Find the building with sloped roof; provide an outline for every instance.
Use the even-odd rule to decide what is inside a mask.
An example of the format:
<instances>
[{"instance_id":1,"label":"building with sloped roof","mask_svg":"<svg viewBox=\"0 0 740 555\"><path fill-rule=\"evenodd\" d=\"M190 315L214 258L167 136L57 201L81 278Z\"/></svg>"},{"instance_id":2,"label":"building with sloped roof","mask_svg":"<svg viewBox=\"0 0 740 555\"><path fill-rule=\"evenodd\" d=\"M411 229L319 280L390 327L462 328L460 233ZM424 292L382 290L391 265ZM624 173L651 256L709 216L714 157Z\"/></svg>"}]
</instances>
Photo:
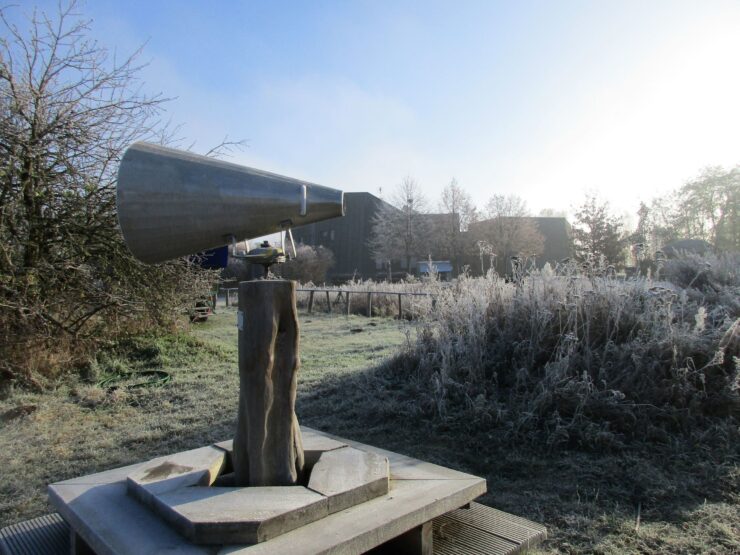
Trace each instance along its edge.
<instances>
[{"instance_id":1,"label":"building with sloped roof","mask_svg":"<svg viewBox=\"0 0 740 555\"><path fill-rule=\"evenodd\" d=\"M328 270L327 279L334 282L340 282L352 279L400 279L408 273L420 273L419 262L425 262L426 257L412 258L410 268L405 268L406 260L392 260L390 273L387 262L376 260L369 245L374 217L382 206L391 206L383 200L368 192L344 193L345 207L345 216L294 228L293 235L296 242L312 246L322 246L331 250L335 259L334 266ZM546 262L554 264L572 255L572 243L570 233L570 224L563 217L530 217L544 239L544 251L534 260L540 269ZM429 226L450 225L449 214L424 214ZM473 245L476 231L484 228L486 221L470 224L468 232L461 232L463 244L468 241ZM460 256L460 262L469 266L473 274L480 273L480 263L478 255ZM451 264L438 252L430 252L431 257L438 263ZM452 263L450 274L454 278L456 269ZM507 274L511 266L507 261Z\"/></svg>"},{"instance_id":2,"label":"building with sloped roof","mask_svg":"<svg viewBox=\"0 0 740 555\"><path fill-rule=\"evenodd\" d=\"M327 278L333 281L343 281L355 278L374 279L383 274L383 268L379 268L368 244L372 228L373 218L385 201L370 193L364 192L354 193L344 192L345 216L294 228L293 233L295 242L313 246L323 246L331 250L335 258L334 266L329 269Z\"/></svg>"},{"instance_id":3,"label":"building with sloped roof","mask_svg":"<svg viewBox=\"0 0 740 555\"><path fill-rule=\"evenodd\" d=\"M537 227L539 232L544 238L544 247L543 252L538 258L537 265L540 269L546 263L554 264L573 256L573 243L571 230L571 226L565 217L531 217Z\"/></svg>"},{"instance_id":4,"label":"building with sloped roof","mask_svg":"<svg viewBox=\"0 0 740 555\"><path fill-rule=\"evenodd\" d=\"M533 258L536 267L541 268L547 263L554 266L564 260L573 256L573 244L570 223L563 217L530 217L507 217L507 219L518 219L532 222L544 240L542 252ZM471 223L468 232L474 237L484 236L485 226L495 220L490 219ZM469 256L466 260L471 270L474 275L480 274L481 263L477 257ZM509 274L511 273L511 260L497 260L497 271ZM529 258L530 253L515 253Z\"/></svg>"}]
</instances>

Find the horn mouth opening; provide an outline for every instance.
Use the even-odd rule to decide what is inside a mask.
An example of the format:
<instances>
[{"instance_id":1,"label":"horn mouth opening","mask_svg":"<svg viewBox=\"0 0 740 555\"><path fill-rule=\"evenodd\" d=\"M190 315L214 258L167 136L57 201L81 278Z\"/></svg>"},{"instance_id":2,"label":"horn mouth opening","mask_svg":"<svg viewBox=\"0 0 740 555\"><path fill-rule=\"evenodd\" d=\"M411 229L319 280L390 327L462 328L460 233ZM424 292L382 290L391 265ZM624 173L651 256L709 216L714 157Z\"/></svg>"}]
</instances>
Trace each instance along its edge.
<instances>
[{"instance_id":1,"label":"horn mouth opening","mask_svg":"<svg viewBox=\"0 0 740 555\"><path fill-rule=\"evenodd\" d=\"M125 152L118 170L116 200L118 225L128 248L136 258L145 263L156 263L227 245L226 237L233 234L238 241L281 231L289 221L289 227L304 225L345 215L344 196L342 191L304 181L147 143L135 143Z\"/></svg>"}]
</instances>

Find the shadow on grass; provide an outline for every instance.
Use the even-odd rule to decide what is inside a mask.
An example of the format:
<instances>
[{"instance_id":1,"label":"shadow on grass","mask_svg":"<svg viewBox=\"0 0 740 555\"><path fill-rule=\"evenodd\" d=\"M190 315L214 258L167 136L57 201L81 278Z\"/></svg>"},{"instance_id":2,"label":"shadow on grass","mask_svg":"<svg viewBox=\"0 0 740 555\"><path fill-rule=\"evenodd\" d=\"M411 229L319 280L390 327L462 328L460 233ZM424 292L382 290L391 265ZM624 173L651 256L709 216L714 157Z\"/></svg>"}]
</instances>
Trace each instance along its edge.
<instances>
[{"instance_id":1,"label":"shadow on grass","mask_svg":"<svg viewBox=\"0 0 740 555\"><path fill-rule=\"evenodd\" d=\"M627 449L600 453L548 448L537 444L516 443L507 437L505 421L484 426L461 417L444 421L434 417L433 402L395 363L344 376L329 376L298 393L297 411L300 422L315 428L487 478L488 492L480 501L495 507L548 525L550 538L543 548L560 552L662 552L675 551L731 553L739 550L740 491L739 452L737 446L719 450L678 440L671 448L635 442ZM702 527L699 521L709 505L714 506L711 519L716 526Z\"/></svg>"},{"instance_id":2,"label":"shadow on grass","mask_svg":"<svg viewBox=\"0 0 740 555\"><path fill-rule=\"evenodd\" d=\"M385 364L368 370L339 374L326 373L323 377L299 385L297 412L301 424L487 478L489 492L480 501L497 508L548 525L550 538L543 548L551 552L704 552L727 553L740 552L740 480L738 447L716 450L700 444L679 443L671 449L640 442L618 452L601 453L550 449L536 443L518 444L507 438L505 421L486 425L461 418L444 421L433 417L434 402L408 371L398 371L398 365ZM227 393L200 392L198 399L175 386L138 396L137 410L157 424L137 434L121 434L116 448L104 453L74 455L63 461L48 461L34 477L8 476L0 491L7 501L0 515L5 524L41 514L46 484L145 460L233 437L237 396L230 386ZM162 401L175 408L194 401L207 408L163 415ZM641 528L636 531L639 506Z\"/></svg>"}]
</instances>

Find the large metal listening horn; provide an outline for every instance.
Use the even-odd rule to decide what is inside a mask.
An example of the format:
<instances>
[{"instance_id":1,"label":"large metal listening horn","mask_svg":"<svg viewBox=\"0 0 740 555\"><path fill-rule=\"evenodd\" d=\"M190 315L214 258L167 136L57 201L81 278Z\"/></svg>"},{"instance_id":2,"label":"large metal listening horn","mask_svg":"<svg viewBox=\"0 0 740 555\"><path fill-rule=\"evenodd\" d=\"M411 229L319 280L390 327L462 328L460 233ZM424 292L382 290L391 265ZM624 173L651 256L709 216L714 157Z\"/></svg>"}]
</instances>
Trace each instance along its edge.
<instances>
[{"instance_id":1,"label":"large metal listening horn","mask_svg":"<svg viewBox=\"0 0 740 555\"><path fill-rule=\"evenodd\" d=\"M149 143L139 142L128 147L119 167L117 189L118 218L125 242L136 258L146 263L156 263L222 246L232 241L257 237L290 228L344 215L342 191L271 173Z\"/></svg>"}]
</instances>

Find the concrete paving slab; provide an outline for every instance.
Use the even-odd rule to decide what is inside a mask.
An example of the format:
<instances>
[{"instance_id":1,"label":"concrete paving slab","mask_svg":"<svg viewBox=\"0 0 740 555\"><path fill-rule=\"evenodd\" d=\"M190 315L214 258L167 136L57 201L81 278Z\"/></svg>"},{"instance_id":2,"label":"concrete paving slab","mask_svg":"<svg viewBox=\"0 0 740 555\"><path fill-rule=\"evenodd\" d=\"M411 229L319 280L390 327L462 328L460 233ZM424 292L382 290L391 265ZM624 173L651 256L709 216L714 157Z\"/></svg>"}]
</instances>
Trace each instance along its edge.
<instances>
[{"instance_id":1,"label":"concrete paving slab","mask_svg":"<svg viewBox=\"0 0 740 555\"><path fill-rule=\"evenodd\" d=\"M307 428L302 426L303 433L310 432L343 442L354 448L365 451L369 451L386 456L389 460L392 480L412 480L417 479L422 480L439 479L452 480L459 479L464 480L469 479L472 475L431 463L419 460L412 457L368 445L352 440L342 439L327 433Z\"/></svg>"},{"instance_id":2,"label":"concrete paving slab","mask_svg":"<svg viewBox=\"0 0 740 555\"><path fill-rule=\"evenodd\" d=\"M89 545L100 555L145 555L158 553L215 554L239 553L244 555L277 554L304 555L320 553L349 555L362 553L388 540L471 501L486 491L485 480L390 452L311 430L317 434L364 451L389 457L391 477L389 493L364 503L335 513L259 544L222 546L198 546L189 541L161 518L153 518L154 514L131 496L127 495L125 477L141 464L69 480L49 486L49 497L52 504ZM408 478L393 479L394 474Z\"/></svg>"},{"instance_id":3,"label":"concrete paving slab","mask_svg":"<svg viewBox=\"0 0 740 555\"><path fill-rule=\"evenodd\" d=\"M301 431L305 462L307 468L311 468L318 460L319 456L324 452L346 447L348 443L327 436L310 428L301 427ZM229 453L233 453L233 439L215 443L214 446Z\"/></svg>"},{"instance_id":4,"label":"concrete paving slab","mask_svg":"<svg viewBox=\"0 0 740 555\"><path fill-rule=\"evenodd\" d=\"M62 485L99 484L105 484L125 479L131 472L140 467L142 463L139 462L134 464L107 470L58 482L55 484Z\"/></svg>"},{"instance_id":5,"label":"concrete paving slab","mask_svg":"<svg viewBox=\"0 0 740 555\"><path fill-rule=\"evenodd\" d=\"M210 486L215 480L225 465L227 454L222 450L211 446L158 458L147 462L134 469L126 478L128 488L130 493L144 503L150 506L156 506L155 496L182 488L194 486Z\"/></svg>"},{"instance_id":6,"label":"concrete paving slab","mask_svg":"<svg viewBox=\"0 0 740 555\"><path fill-rule=\"evenodd\" d=\"M392 483L390 494L330 515L323 519L287 533L267 542L251 546L225 546L219 553L223 555L354 555L363 553L403 533L467 503L466 499L472 499L486 492L485 480L477 478L470 480L408 480Z\"/></svg>"},{"instance_id":7,"label":"concrete paving slab","mask_svg":"<svg viewBox=\"0 0 740 555\"><path fill-rule=\"evenodd\" d=\"M183 488L157 496L158 503L157 512L163 516L191 541L198 544L256 543L266 541L301 526L328 516L328 498L300 486L284 486L280 487L217 488L195 487Z\"/></svg>"},{"instance_id":8,"label":"concrete paving slab","mask_svg":"<svg viewBox=\"0 0 740 555\"><path fill-rule=\"evenodd\" d=\"M389 466L388 459L384 456L369 452L362 451L349 447L323 452L311 472L308 488L321 494L328 498L328 510L330 514L367 501L376 497L387 494L389 490Z\"/></svg>"},{"instance_id":9,"label":"concrete paving slab","mask_svg":"<svg viewBox=\"0 0 740 555\"><path fill-rule=\"evenodd\" d=\"M58 482L56 484L93 484L108 483L119 480L123 480L134 471L146 463L146 461L132 464L87 475ZM210 451L210 446L206 446L186 451L176 453L172 455L166 455L152 460L166 459L171 456L175 455L189 457L191 453L198 457L198 453L205 450Z\"/></svg>"},{"instance_id":10,"label":"concrete paving slab","mask_svg":"<svg viewBox=\"0 0 740 555\"><path fill-rule=\"evenodd\" d=\"M213 444L214 447L222 449L228 452L229 453L233 453L233 439L229 439Z\"/></svg>"},{"instance_id":11,"label":"concrete paving slab","mask_svg":"<svg viewBox=\"0 0 740 555\"><path fill-rule=\"evenodd\" d=\"M346 447L347 443L324 435L319 433L314 430L305 427L301 427L301 432L304 451L304 456L306 468L311 469L319 459L322 453Z\"/></svg>"},{"instance_id":12,"label":"concrete paving slab","mask_svg":"<svg viewBox=\"0 0 740 555\"><path fill-rule=\"evenodd\" d=\"M304 449L326 452L348 446L347 442L330 437L315 430L305 427L301 427L301 432Z\"/></svg>"},{"instance_id":13,"label":"concrete paving slab","mask_svg":"<svg viewBox=\"0 0 740 555\"><path fill-rule=\"evenodd\" d=\"M106 484L56 484L49 486L49 501L70 525L98 555L141 555L159 553L181 553L185 555L202 555L209 553L201 547L190 544L174 529L155 516L132 497L127 495L125 482L119 481Z\"/></svg>"}]
</instances>

